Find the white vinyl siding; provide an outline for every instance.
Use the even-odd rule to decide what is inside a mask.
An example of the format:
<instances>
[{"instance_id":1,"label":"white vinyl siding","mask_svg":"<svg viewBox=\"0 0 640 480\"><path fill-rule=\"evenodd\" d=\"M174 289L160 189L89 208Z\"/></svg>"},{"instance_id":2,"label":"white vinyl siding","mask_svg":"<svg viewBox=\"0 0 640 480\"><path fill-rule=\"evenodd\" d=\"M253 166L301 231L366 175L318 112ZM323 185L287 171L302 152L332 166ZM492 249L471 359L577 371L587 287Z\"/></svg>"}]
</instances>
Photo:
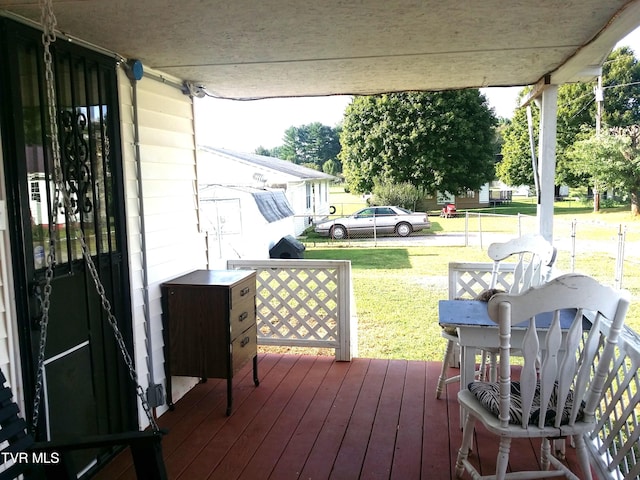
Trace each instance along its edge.
<instances>
[{"instance_id":1,"label":"white vinyl siding","mask_svg":"<svg viewBox=\"0 0 640 480\"><path fill-rule=\"evenodd\" d=\"M15 292L13 284L13 277L11 260L11 251L8 230L8 221L7 216L3 153L0 141L0 256L0 367L7 380L7 384L11 387L16 402L24 412L24 404L22 384L21 367L19 359L19 344L17 334L17 320L15 304Z\"/></svg>"},{"instance_id":2,"label":"white vinyl siding","mask_svg":"<svg viewBox=\"0 0 640 480\"><path fill-rule=\"evenodd\" d=\"M11 266L7 235L6 226L0 233L0 269L0 367L7 380L7 384L11 387L14 395L14 400L23 408L23 403L21 375L17 348L18 342L15 332L16 321L14 299L14 291L11 279Z\"/></svg>"},{"instance_id":3,"label":"white vinyl siding","mask_svg":"<svg viewBox=\"0 0 640 480\"><path fill-rule=\"evenodd\" d=\"M299 235L306 229L306 219L307 215L306 202L307 197L306 193L307 185L306 183L289 184L286 191L286 195L295 213L294 228L295 235Z\"/></svg>"},{"instance_id":4,"label":"white vinyl siding","mask_svg":"<svg viewBox=\"0 0 640 480\"><path fill-rule=\"evenodd\" d=\"M198 227L198 211L195 145L192 100L176 88L146 77L137 83L137 99L142 186L145 218L146 252L151 340L155 382L165 384L160 283L192 270L206 268L205 241ZM148 379L146 338L145 333L144 296L140 229L139 200L133 118L132 87L128 78L119 71L119 89L121 108L123 155L125 171L126 204L136 367L139 379L145 390ZM184 394L196 381L191 379L175 379L173 386L175 400ZM146 425L146 419L141 416L141 425ZM160 406L158 412L163 413L166 407Z\"/></svg>"}]
</instances>

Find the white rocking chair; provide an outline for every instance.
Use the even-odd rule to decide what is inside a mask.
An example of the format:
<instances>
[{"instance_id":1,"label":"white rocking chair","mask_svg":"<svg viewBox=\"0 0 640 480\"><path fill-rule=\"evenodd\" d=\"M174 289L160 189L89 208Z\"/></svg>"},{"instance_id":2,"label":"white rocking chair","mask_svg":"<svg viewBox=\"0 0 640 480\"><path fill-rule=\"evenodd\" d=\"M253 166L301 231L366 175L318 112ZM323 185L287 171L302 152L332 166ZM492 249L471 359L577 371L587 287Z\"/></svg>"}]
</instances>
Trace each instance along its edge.
<instances>
[{"instance_id":1,"label":"white rocking chair","mask_svg":"<svg viewBox=\"0 0 640 480\"><path fill-rule=\"evenodd\" d=\"M498 383L474 382L458 393L459 402L467 413L462 442L456 462L456 474L459 479L465 470L469 471L474 479L524 479L560 476L576 480L592 478L584 436L595 427L595 410L602 400L605 382L614 367L613 355L629 304L628 292L614 290L587 276L567 274L518 295L497 294L488 301L488 314L499 326L500 350ZM476 421L480 421L492 433L500 438L495 475L481 477L468 458ZM541 471L506 473L509 457L511 438L541 438ZM580 478L559 460L551 455L550 440L573 436L582 473ZM522 348L524 360L519 382L512 381L510 359L511 326L528 321ZM600 339L600 322L611 322L603 352L597 355ZM546 313L552 320L548 330L538 330L535 317ZM551 464L557 470L547 471ZM542 359L539 369L536 361Z\"/></svg>"}]
</instances>

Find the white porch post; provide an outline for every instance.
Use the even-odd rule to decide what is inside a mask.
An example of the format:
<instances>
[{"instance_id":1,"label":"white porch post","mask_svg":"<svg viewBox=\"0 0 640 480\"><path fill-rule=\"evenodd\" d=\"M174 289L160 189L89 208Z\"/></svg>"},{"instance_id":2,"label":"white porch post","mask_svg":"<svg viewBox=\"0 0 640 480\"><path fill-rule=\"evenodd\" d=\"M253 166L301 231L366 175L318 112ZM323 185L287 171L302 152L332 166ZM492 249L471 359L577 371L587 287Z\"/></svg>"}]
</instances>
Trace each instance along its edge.
<instances>
[{"instance_id":1,"label":"white porch post","mask_svg":"<svg viewBox=\"0 0 640 480\"><path fill-rule=\"evenodd\" d=\"M553 240L553 223L555 188L556 152L557 106L557 99L558 85L547 85L541 93L541 105L538 172L539 176L539 204L537 205L538 233L551 243Z\"/></svg>"}]
</instances>

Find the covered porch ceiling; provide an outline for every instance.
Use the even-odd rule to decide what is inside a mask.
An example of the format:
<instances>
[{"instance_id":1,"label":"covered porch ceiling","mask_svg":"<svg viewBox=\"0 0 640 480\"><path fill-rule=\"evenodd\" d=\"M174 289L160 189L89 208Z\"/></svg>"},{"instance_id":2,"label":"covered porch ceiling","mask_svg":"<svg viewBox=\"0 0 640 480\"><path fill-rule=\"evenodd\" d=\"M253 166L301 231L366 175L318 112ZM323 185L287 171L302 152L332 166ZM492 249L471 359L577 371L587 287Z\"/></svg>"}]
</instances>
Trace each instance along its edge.
<instances>
[{"instance_id":1,"label":"covered porch ceiling","mask_svg":"<svg viewBox=\"0 0 640 480\"><path fill-rule=\"evenodd\" d=\"M144 66L205 87L213 95L235 99L342 94L363 94L411 90L438 90L477 87L532 85L542 81L555 84L591 79L616 42L640 24L640 0L514 1L505 2L501 0L447 2L432 0L371 0L359 1L329 0L313 3L290 0L181 1L151 0L54 0L53 5L59 28L69 39L78 39L125 58L141 60ZM39 0L0 0L0 14L40 22Z\"/></svg>"}]
</instances>

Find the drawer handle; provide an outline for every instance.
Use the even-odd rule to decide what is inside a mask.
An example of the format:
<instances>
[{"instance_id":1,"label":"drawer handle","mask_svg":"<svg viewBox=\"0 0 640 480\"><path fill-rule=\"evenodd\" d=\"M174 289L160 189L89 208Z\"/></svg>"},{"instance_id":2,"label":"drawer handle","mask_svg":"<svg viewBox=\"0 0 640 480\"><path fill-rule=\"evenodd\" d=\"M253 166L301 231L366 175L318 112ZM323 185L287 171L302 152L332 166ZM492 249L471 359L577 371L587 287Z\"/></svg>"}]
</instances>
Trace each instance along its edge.
<instances>
[{"instance_id":1,"label":"drawer handle","mask_svg":"<svg viewBox=\"0 0 640 480\"><path fill-rule=\"evenodd\" d=\"M239 315L239 321L241 322L248 318L248 314L247 312L243 312L243 313Z\"/></svg>"},{"instance_id":2,"label":"drawer handle","mask_svg":"<svg viewBox=\"0 0 640 480\"><path fill-rule=\"evenodd\" d=\"M244 296L248 294L251 290L250 287L246 287L242 289L240 293L240 296Z\"/></svg>"},{"instance_id":3,"label":"drawer handle","mask_svg":"<svg viewBox=\"0 0 640 480\"><path fill-rule=\"evenodd\" d=\"M241 340L240 345L241 347L245 347L246 345L250 343L250 337L246 336L248 337L245 337Z\"/></svg>"}]
</instances>

